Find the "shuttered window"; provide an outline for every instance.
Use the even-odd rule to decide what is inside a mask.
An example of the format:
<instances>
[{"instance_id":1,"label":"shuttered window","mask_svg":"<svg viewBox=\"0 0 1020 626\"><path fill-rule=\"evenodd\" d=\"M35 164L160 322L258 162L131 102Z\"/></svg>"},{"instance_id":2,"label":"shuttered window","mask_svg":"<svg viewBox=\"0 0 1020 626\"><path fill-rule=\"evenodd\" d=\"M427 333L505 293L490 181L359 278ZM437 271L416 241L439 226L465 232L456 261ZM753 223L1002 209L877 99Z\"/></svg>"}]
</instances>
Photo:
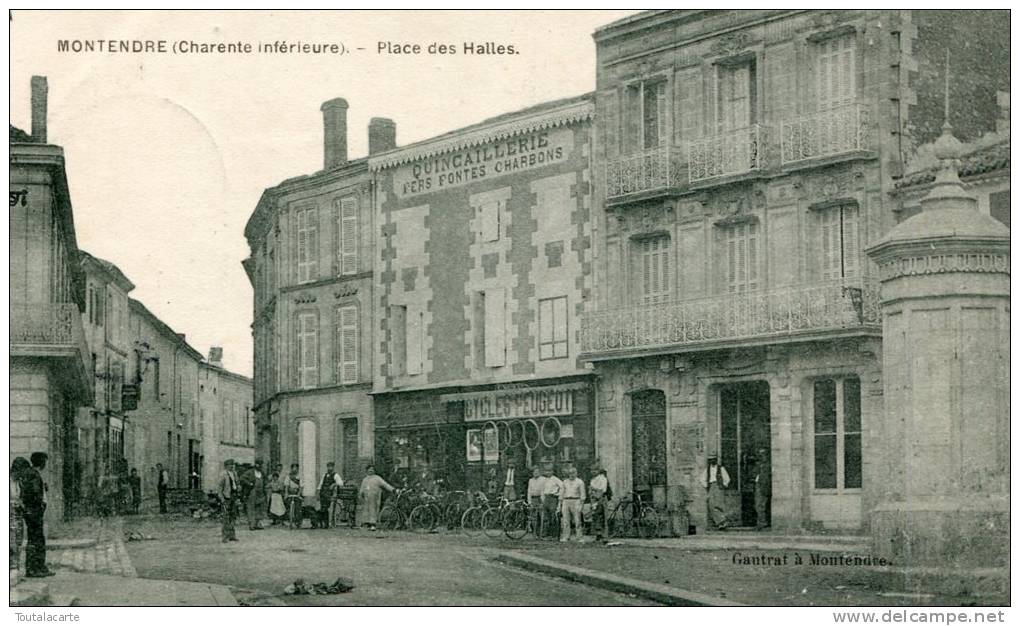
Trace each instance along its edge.
<instances>
[{"instance_id":1,"label":"shuttered window","mask_svg":"<svg viewBox=\"0 0 1020 626\"><path fill-rule=\"evenodd\" d=\"M505 365L506 357L506 336L505 293L503 288L484 290L484 315L485 366L490 367L499 367Z\"/></svg>"},{"instance_id":2,"label":"shuttered window","mask_svg":"<svg viewBox=\"0 0 1020 626\"><path fill-rule=\"evenodd\" d=\"M318 274L318 227L317 212L314 206L297 211L296 218L296 240L295 253L297 272L297 278L299 283L309 282L315 280Z\"/></svg>"},{"instance_id":3,"label":"shuttered window","mask_svg":"<svg viewBox=\"0 0 1020 626\"><path fill-rule=\"evenodd\" d=\"M318 315L314 312L302 312L297 314L296 321L296 353L297 383L300 388L312 388L318 386Z\"/></svg>"},{"instance_id":4,"label":"shuttered window","mask_svg":"<svg viewBox=\"0 0 1020 626\"><path fill-rule=\"evenodd\" d=\"M767 123L775 125L792 116L795 111L796 95L796 57L793 43L773 46L766 49L765 58L764 78L766 82L765 93L765 100Z\"/></svg>"},{"instance_id":5,"label":"shuttered window","mask_svg":"<svg viewBox=\"0 0 1020 626\"><path fill-rule=\"evenodd\" d=\"M422 374L423 370L423 358L424 352L423 348L424 334L423 312L419 306L407 306L405 310L406 364L406 373L410 375Z\"/></svg>"},{"instance_id":6,"label":"shuttered window","mask_svg":"<svg viewBox=\"0 0 1020 626\"><path fill-rule=\"evenodd\" d=\"M757 221L726 226L727 283L729 293L739 293L758 290L759 284L759 230Z\"/></svg>"},{"instance_id":7,"label":"shuttered window","mask_svg":"<svg viewBox=\"0 0 1020 626\"><path fill-rule=\"evenodd\" d=\"M753 64L747 63L733 66L719 66L717 78L718 104L719 109L717 115L718 131L722 133L743 129L754 123L754 68Z\"/></svg>"},{"instance_id":8,"label":"shuttered window","mask_svg":"<svg viewBox=\"0 0 1020 626\"><path fill-rule=\"evenodd\" d=\"M643 303L650 303L668 301L670 293L670 236L659 236L640 239L634 242L638 252L636 261L638 265L640 290Z\"/></svg>"},{"instance_id":9,"label":"shuttered window","mask_svg":"<svg viewBox=\"0 0 1020 626\"><path fill-rule=\"evenodd\" d=\"M568 357L568 332L567 309L567 298L565 296L539 300L539 357L542 360Z\"/></svg>"},{"instance_id":10,"label":"shuttered window","mask_svg":"<svg viewBox=\"0 0 1020 626\"><path fill-rule=\"evenodd\" d=\"M854 204L826 209L819 212L822 260L822 279L829 280L858 277L860 273L859 230L859 209Z\"/></svg>"},{"instance_id":11,"label":"shuttered window","mask_svg":"<svg viewBox=\"0 0 1020 626\"><path fill-rule=\"evenodd\" d=\"M341 198L338 214L338 265L339 273L343 275L357 274L358 270L358 227L357 200L353 197Z\"/></svg>"},{"instance_id":12,"label":"shuttered window","mask_svg":"<svg viewBox=\"0 0 1020 626\"><path fill-rule=\"evenodd\" d=\"M625 142L629 152L653 149L667 145L669 104L667 81L659 80L657 81L645 81L629 86L626 91L625 129Z\"/></svg>"},{"instance_id":13,"label":"shuttered window","mask_svg":"<svg viewBox=\"0 0 1020 626\"><path fill-rule=\"evenodd\" d=\"M337 326L335 344L337 352L337 379L340 384L353 384L358 382L358 343L359 339L358 324L358 306L350 305L337 308Z\"/></svg>"},{"instance_id":14,"label":"shuttered window","mask_svg":"<svg viewBox=\"0 0 1020 626\"><path fill-rule=\"evenodd\" d=\"M843 36L827 39L817 43L816 93L819 110L826 110L843 106L853 103L855 99L855 41L853 33Z\"/></svg>"},{"instance_id":15,"label":"shuttered window","mask_svg":"<svg viewBox=\"0 0 1020 626\"><path fill-rule=\"evenodd\" d=\"M701 136L704 131L703 120L703 92L702 71L700 67L684 69L677 73L677 108L678 122L676 126L677 130L677 144L681 146L683 142L695 140Z\"/></svg>"},{"instance_id":16,"label":"shuttered window","mask_svg":"<svg viewBox=\"0 0 1020 626\"><path fill-rule=\"evenodd\" d=\"M814 488L818 489L837 490L862 488L862 447L861 392L859 379L855 377L842 379L823 379L815 381L813 405Z\"/></svg>"}]
</instances>

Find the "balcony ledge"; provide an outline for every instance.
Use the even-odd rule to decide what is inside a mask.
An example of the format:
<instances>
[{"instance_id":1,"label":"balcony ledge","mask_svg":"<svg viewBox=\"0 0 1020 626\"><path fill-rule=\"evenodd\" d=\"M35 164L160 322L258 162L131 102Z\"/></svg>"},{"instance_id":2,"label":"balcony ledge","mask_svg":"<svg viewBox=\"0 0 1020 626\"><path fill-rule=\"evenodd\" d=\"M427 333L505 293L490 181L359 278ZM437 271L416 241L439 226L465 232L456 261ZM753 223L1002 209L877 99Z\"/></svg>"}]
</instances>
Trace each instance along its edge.
<instances>
[{"instance_id":1,"label":"balcony ledge","mask_svg":"<svg viewBox=\"0 0 1020 626\"><path fill-rule=\"evenodd\" d=\"M608 208L616 207L639 203L666 197L675 197L690 194L691 190L685 187L670 186L664 187L614 196L608 196L605 205Z\"/></svg>"},{"instance_id":2,"label":"balcony ledge","mask_svg":"<svg viewBox=\"0 0 1020 626\"><path fill-rule=\"evenodd\" d=\"M779 175L783 175L807 169L819 168L846 162L864 160L875 160L879 158L878 152L871 150L854 150L845 152L813 157L785 163L779 168Z\"/></svg>"}]
</instances>

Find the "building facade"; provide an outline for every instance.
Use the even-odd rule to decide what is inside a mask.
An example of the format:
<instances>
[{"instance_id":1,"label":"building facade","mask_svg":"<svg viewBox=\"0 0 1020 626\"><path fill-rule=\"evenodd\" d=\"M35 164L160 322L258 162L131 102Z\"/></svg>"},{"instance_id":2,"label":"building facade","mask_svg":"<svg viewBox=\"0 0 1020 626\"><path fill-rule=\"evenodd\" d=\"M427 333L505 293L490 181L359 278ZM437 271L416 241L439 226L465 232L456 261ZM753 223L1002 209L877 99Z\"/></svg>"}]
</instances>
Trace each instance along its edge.
<instances>
[{"instance_id":1,"label":"building facade","mask_svg":"<svg viewBox=\"0 0 1020 626\"><path fill-rule=\"evenodd\" d=\"M333 461L345 480L360 480L373 451L374 422L371 396L373 364L372 348L374 229L367 159L347 159L347 102L338 98L322 104L324 127L324 169L314 174L290 179L264 192L245 229L251 255L243 263L254 290L254 403L257 457L273 465L299 463L306 496L312 497L317 479L328 461ZM395 126L391 120L373 118L369 128L370 152L381 151L395 146Z\"/></svg>"},{"instance_id":2,"label":"building facade","mask_svg":"<svg viewBox=\"0 0 1020 626\"><path fill-rule=\"evenodd\" d=\"M84 282L78 261L73 211L66 178L63 148L47 143L47 83L44 77L32 77L32 124L31 135L11 126L9 138L10 162L10 447L9 456L29 458L32 452L45 452L50 456L44 478L48 486L46 519L53 522L71 514L71 504L79 499L80 474L78 454L80 430L74 421L79 407L90 405L93 398L93 369L80 314L85 307Z\"/></svg>"},{"instance_id":3,"label":"building facade","mask_svg":"<svg viewBox=\"0 0 1020 626\"><path fill-rule=\"evenodd\" d=\"M129 295L135 285L112 263L81 251L79 255L81 268L85 278L85 307L82 315L86 341L90 351L89 357L94 373L94 401L91 406L80 408L76 419L79 444L78 452L80 492L79 502L85 509L97 500L99 479L105 471L121 472L121 460L126 460L125 409L123 400L124 386L132 383L128 366L131 353L135 348L129 336Z\"/></svg>"},{"instance_id":4,"label":"building facade","mask_svg":"<svg viewBox=\"0 0 1020 626\"><path fill-rule=\"evenodd\" d=\"M253 397L253 388L251 379L229 371L223 367L223 349L218 347L212 347L208 359L199 364L199 406L201 425L201 449L199 463L202 468L201 488L206 491L215 491L224 460L232 459L237 463L253 463L255 459L255 425L252 407Z\"/></svg>"},{"instance_id":5,"label":"building facade","mask_svg":"<svg viewBox=\"0 0 1020 626\"><path fill-rule=\"evenodd\" d=\"M376 344L373 397L376 417L375 455L380 473L399 483L427 472L453 489L493 490L500 465L514 459L523 479L526 465L575 462L586 476L594 459L595 417L591 373L578 364L578 317L592 291L590 129L593 107L589 96L543 104L369 158L374 180L379 265L375 274Z\"/></svg>"},{"instance_id":6,"label":"building facade","mask_svg":"<svg viewBox=\"0 0 1020 626\"><path fill-rule=\"evenodd\" d=\"M988 12L834 11L650 11L596 30L597 63L596 186L594 205L596 295L582 318L581 358L594 364L599 380L598 449L619 492L641 491L663 508L687 507L698 527L706 525L705 491L701 486L709 454L717 455L734 480L726 494L728 518L737 527L757 524L753 503L755 465L770 465L772 500L766 524L782 529L836 528L862 530L880 497L894 447L883 441L882 323L877 267L862 253L897 223L895 185L922 144L935 140L945 119L947 50L952 61L953 91L976 102L951 120L959 135L968 142L994 130L1008 60L996 47L1008 50L1008 35ZM978 38L982 52L963 46Z\"/></svg>"}]
</instances>

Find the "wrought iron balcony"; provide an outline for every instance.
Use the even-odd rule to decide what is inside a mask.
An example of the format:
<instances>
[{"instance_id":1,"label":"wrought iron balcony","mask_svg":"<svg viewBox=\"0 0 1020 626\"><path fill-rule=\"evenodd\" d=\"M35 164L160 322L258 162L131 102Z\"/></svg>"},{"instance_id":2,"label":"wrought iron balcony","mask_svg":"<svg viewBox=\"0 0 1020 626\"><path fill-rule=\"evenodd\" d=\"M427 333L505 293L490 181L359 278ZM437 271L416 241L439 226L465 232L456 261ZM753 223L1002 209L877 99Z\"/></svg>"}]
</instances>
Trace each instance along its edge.
<instances>
[{"instance_id":1,"label":"wrought iron balcony","mask_svg":"<svg viewBox=\"0 0 1020 626\"><path fill-rule=\"evenodd\" d=\"M868 110L864 105L853 104L837 108L801 116L782 123L780 129L781 157L783 165L811 159L867 150Z\"/></svg>"},{"instance_id":2,"label":"wrought iron balcony","mask_svg":"<svg viewBox=\"0 0 1020 626\"><path fill-rule=\"evenodd\" d=\"M690 142L688 148L689 180L693 183L720 177L741 174L761 170L765 164L765 129L758 125L753 125L747 128L736 131L722 133Z\"/></svg>"},{"instance_id":3,"label":"wrought iron balcony","mask_svg":"<svg viewBox=\"0 0 1020 626\"><path fill-rule=\"evenodd\" d=\"M631 194L659 191L686 185L685 166L681 153L677 148L664 147L625 156L609 161L606 166L607 199L619 198Z\"/></svg>"},{"instance_id":4,"label":"wrought iron balcony","mask_svg":"<svg viewBox=\"0 0 1020 626\"><path fill-rule=\"evenodd\" d=\"M42 303L10 303L10 352L12 356L28 356L70 358L73 366L84 378L83 383L90 394L93 384L90 351L85 340L81 316L77 305L73 303Z\"/></svg>"},{"instance_id":5,"label":"wrought iron balcony","mask_svg":"<svg viewBox=\"0 0 1020 626\"><path fill-rule=\"evenodd\" d=\"M638 305L583 314L581 325L582 358L597 359L637 351L662 349L683 351L768 342L790 338L811 339L863 330L880 331L879 297L877 284L870 281L861 282L828 281L747 293L722 295L696 299Z\"/></svg>"}]
</instances>

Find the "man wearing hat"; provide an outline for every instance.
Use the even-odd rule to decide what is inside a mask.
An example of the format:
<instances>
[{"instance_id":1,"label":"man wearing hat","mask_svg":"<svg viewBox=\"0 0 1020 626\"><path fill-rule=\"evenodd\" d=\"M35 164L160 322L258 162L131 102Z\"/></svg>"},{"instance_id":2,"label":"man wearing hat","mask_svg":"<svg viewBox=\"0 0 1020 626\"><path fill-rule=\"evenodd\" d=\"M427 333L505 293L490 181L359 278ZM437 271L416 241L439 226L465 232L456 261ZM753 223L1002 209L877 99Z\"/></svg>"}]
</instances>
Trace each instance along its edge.
<instances>
[{"instance_id":1,"label":"man wearing hat","mask_svg":"<svg viewBox=\"0 0 1020 626\"><path fill-rule=\"evenodd\" d=\"M240 496L240 483L234 469L234 459L226 459L224 463L224 469L219 478L218 490L222 505L222 539L224 543L230 541L237 541L234 525L234 521L236 501Z\"/></svg>"},{"instance_id":2,"label":"man wearing hat","mask_svg":"<svg viewBox=\"0 0 1020 626\"><path fill-rule=\"evenodd\" d=\"M771 467L769 449L764 446L759 446L755 461L754 494L754 502L756 514L756 530L762 530L770 525L768 519L771 494Z\"/></svg>"},{"instance_id":3,"label":"man wearing hat","mask_svg":"<svg viewBox=\"0 0 1020 626\"><path fill-rule=\"evenodd\" d=\"M612 491L608 481L607 472L601 463L596 463L594 469L594 475L589 484L588 492L591 500L593 512L593 526L596 539L602 541L608 541L609 537L608 520L609 515L608 508L609 502L612 498Z\"/></svg>"},{"instance_id":4,"label":"man wearing hat","mask_svg":"<svg viewBox=\"0 0 1020 626\"><path fill-rule=\"evenodd\" d=\"M707 490L709 521L717 530L724 530L728 524L724 504L724 489L729 486L730 478L725 468L719 464L717 454L709 454L706 472L702 477L702 484Z\"/></svg>"}]
</instances>

